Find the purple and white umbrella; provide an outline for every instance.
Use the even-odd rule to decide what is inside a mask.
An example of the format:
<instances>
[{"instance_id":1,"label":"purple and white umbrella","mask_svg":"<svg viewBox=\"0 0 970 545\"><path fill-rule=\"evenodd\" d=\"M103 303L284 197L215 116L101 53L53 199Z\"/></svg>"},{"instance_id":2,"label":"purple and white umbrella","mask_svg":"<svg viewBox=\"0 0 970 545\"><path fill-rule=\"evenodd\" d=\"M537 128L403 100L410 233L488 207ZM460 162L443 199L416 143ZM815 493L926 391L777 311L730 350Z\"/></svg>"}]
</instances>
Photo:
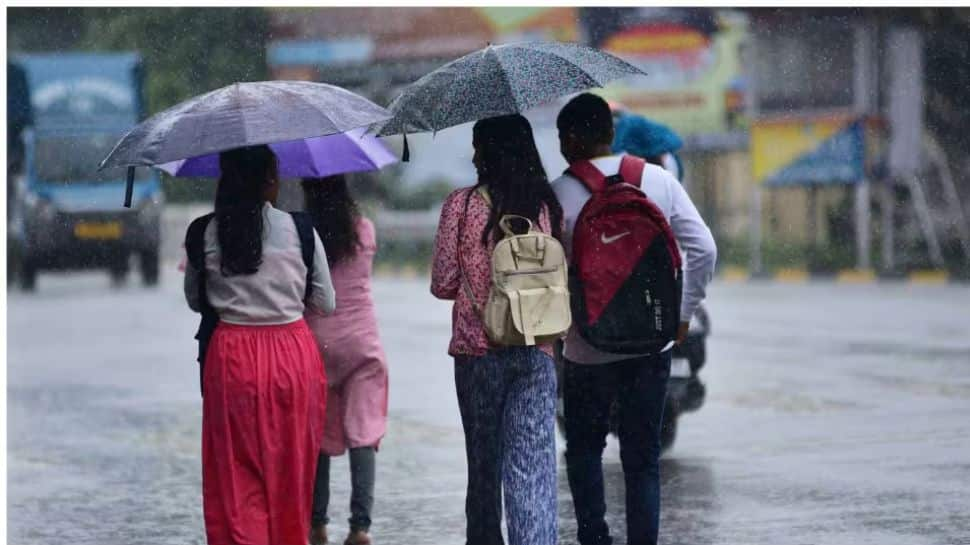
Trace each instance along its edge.
<instances>
[{"instance_id":1,"label":"purple and white umbrella","mask_svg":"<svg viewBox=\"0 0 970 545\"><path fill-rule=\"evenodd\" d=\"M380 140L371 134L366 134L366 127L338 134L267 144L277 155L280 178L324 177L337 174L378 170L398 160ZM161 164L156 167L171 175L181 177L219 177L220 173L218 152Z\"/></svg>"}]
</instances>

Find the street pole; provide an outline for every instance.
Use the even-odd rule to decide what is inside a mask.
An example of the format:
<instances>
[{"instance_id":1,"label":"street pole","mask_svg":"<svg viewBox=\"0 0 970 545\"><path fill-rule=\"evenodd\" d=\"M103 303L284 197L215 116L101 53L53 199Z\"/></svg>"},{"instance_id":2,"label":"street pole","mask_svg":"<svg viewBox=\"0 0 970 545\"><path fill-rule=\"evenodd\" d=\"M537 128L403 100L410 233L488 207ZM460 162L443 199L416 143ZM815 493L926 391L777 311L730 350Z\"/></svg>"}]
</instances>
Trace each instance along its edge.
<instances>
[{"instance_id":1,"label":"street pole","mask_svg":"<svg viewBox=\"0 0 970 545\"><path fill-rule=\"evenodd\" d=\"M875 108L875 91L877 87L878 76L875 72L877 64L875 41L875 29L872 23L864 21L855 28L854 65L854 79L853 84L854 108L858 122L863 123ZM871 245L870 222L871 214L870 183L867 172L855 185L855 221L857 268L861 270L869 270L871 266Z\"/></svg>"},{"instance_id":2,"label":"street pole","mask_svg":"<svg viewBox=\"0 0 970 545\"><path fill-rule=\"evenodd\" d=\"M881 251L882 257L881 264L884 273L892 273L895 269L894 242L894 213L895 205L894 184L893 180L887 178L881 185L881 202L882 244Z\"/></svg>"},{"instance_id":3,"label":"street pole","mask_svg":"<svg viewBox=\"0 0 970 545\"><path fill-rule=\"evenodd\" d=\"M813 254L818 251L822 244L821 235L821 231L818 224L818 184L812 183L806 188L808 201L807 204L807 223L808 239L810 243Z\"/></svg>"},{"instance_id":4,"label":"street pole","mask_svg":"<svg viewBox=\"0 0 970 545\"><path fill-rule=\"evenodd\" d=\"M869 270L871 267L871 244L870 221L871 216L870 185L868 179L864 179L855 185L855 224L857 249L857 268L860 270Z\"/></svg>"},{"instance_id":5,"label":"street pole","mask_svg":"<svg viewBox=\"0 0 970 545\"><path fill-rule=\"evenodd\" d=\"M758 276L763 272L762 253L761 255L762 243L762 188L760 184L753 185L750 215L750 272L752 276Z\"/></svg>"},{"instance_id":6,"label":"street pole","mask_svg":"<svg viewBox=\"0 0 970 545\"><path fill-rule=\"evenodd\" d=\"M755 180L752 185L749 232L749 271L752 276L761 275L763 271L762 252L762 191L763 187L760 181ZM759 115L758 94L758 72L754 67L757 56L757 39L755 35L751 35L745 42L741 52L741 70L747 81L748 87L744 95L744 102L747 119L753 124ZM750 157L750 136L749 138L749 159Z\"/></svg>"}]
</instances>

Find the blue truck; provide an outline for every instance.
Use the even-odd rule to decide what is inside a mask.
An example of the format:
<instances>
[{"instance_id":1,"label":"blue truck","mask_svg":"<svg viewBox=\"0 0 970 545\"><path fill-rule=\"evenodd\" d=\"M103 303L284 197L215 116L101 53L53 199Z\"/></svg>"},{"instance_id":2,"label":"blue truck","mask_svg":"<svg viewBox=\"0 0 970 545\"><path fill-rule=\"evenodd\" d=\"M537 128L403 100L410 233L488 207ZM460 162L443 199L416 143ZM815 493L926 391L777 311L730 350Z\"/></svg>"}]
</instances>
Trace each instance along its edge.
<instances>
[{"instance_id":1,"label":"blue truck","mask_svg":"<svg viewBox=\"0 0 970 545\"><path fill-rule=\"evenodd\" d=\"M13 62L25 73L30 97L31 123L23 132L23 160L14 185L15 201L11 226L18 249L18 279L24 290L34 290L38 272L45 271L100 268L107 270L116 284L122 283L128 275L132 258L136 260L145 284L154 286L159 280L160 217L164 199L159 174L148 169L139 169L135 180L132 209L122 207L127 173L121 168L98 171L98 165L122 136L144 117L145 110L142 91L143 63L137 54L44 53L13 55Z\"/></svg>"}]
</instances>

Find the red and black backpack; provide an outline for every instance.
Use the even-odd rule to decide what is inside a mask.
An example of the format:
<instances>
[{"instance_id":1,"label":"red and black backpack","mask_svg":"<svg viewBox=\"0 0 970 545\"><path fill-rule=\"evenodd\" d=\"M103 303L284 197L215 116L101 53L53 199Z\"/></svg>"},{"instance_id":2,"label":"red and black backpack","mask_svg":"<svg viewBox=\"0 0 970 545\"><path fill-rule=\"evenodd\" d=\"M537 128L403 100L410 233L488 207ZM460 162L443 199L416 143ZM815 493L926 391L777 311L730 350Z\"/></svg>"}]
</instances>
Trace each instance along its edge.
<instances>
[{"instance_id":1,"label":"red and black backpack","mask_svg":"<svg viewBox=\"0 0 970 545\"><path fill-rule=\"evenodd\" d=\"M682 284L681 257L669 224L662 211L639 189L645 160L624 154L618 175L607 177L588 161L573 163L566 172L581 181L592 195L579 214L574 229L570 270L570 285L573 319L582 337L593 347L610 353L637 354L658 352L675 339L679 320Z\"/></svg>"}]
</instances>

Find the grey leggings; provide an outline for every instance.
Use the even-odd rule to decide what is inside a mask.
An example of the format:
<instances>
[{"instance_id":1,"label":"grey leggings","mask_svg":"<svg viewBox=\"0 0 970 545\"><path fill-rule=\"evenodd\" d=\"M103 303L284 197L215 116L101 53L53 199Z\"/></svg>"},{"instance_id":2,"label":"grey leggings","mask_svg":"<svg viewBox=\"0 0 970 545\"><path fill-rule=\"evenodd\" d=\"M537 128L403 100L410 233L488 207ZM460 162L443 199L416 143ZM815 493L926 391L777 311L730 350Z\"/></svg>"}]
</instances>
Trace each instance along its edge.
<instances>
[{"instance_id":1,"label":"grey leggings","mask_svg":"<svg viewBox=\"0 0 970 545\"><path fill-rule=\"evenodd\" d=\"M374 447L362 447L349 449L352 490L350 505L351 517L348 521L352 531L360 530L368 531L371 524L370 516L373 508L376 464L375 451ZM330 496L330 457L321 453L318 458L318 462L313 496L312 519L312 526L330 523L327 514Z\"/></svg>"}]
</instances>

